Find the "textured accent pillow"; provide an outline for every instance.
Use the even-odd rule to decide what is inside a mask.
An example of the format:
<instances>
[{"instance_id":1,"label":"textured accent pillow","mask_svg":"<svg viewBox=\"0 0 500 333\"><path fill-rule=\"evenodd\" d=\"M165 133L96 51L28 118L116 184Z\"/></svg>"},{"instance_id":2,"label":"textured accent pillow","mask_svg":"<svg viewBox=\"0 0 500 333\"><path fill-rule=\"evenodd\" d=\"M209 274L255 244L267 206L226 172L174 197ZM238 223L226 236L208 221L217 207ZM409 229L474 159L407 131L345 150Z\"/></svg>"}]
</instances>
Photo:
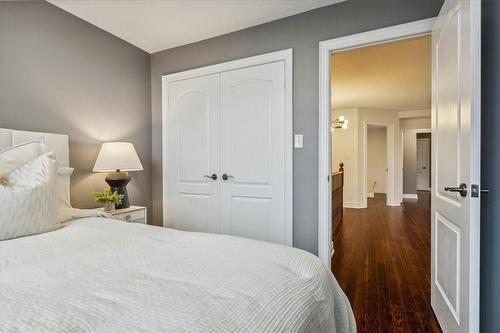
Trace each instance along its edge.
<instances>
[{"instance_id":1,"label":"textured accent pillow","mask_svg":"<svg viewBox=\"0 0 500 333\"><path fill-rule=\"evenodd\" d=\"M26 162L33 160L45 152L45 145L43 140L33 140L17 145L8 148L0 151L0 177L10 172Z\"/></svg>"},{"instance_id":2,"label":"textured accent pillow","mask_svg":"<svg viewBox=\"0 0 500 333\"><path fill-rule=\"evenodd\" d=\"M57 178L56 187L58 207L71 208L70 199L70 178L75 168L67 167L57 167Z\"/></svg>"},{"instance_id":3,"label":"textured accent pillow","mask_svg":"<svg viewBox=\"0 0 500 333\"><path fill-rule=\"evenodd\" d=\"M53 153L45 153L37 158L24 164L3 176L6 181L7 185L0 185L0 240L4 240L14 238L36 234L54 230L57 223L57 217L58 209L57 205L56 186L57 169L56 162Z\"/></svg>"},{"instance_id":4,"label":"textured accent pillow","mask_svg":"<svg viewBox=\"0 0 500 333\"><path fill-rule=\"evenodd\" d=\"M58 223L63 223L77 219L81 218L92 217L113 218L113 216L97 209L83 209L73 208L59 207L58 214Z\"/></svg>"}]
</instances>

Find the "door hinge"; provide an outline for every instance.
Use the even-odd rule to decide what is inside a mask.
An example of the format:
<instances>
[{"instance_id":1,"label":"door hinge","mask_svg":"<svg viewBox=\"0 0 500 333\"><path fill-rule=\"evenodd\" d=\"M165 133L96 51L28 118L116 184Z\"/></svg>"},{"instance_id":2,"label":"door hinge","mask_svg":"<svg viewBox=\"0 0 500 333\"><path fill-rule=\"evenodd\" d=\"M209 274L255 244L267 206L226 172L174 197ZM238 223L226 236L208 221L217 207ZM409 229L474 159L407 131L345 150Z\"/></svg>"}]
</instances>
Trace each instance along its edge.
<instances>
[{"instance_id":1,"label":"door hinge","mask_svg":"<svg viewBox=\"0 0 500 333\"><path fill-rule=\"evenodd\" d=\"M330 182L330 175L328 175L327 178L327 182Z\"/></svg>"}]
</instances>

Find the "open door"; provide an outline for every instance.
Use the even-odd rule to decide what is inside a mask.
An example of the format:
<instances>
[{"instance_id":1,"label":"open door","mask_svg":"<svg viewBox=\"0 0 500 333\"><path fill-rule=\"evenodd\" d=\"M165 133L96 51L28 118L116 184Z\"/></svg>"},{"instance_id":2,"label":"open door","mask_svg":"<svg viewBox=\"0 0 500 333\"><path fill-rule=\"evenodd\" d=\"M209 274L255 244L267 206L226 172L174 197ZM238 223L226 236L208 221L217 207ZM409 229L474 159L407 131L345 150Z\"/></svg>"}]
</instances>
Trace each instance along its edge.
<instances>
[{"instance_id":1,"label":"open door","mask_svg":"<svg viewBox=\"0 0 500 333\"><path fill-rule=\"evenodd\" d=\"M444 332L479 332L479 297L480 201L479 197L480 165L480 18L481 1L477 0L445 0L432 32L433 55L432 120L432 216L431 301L433 309Z\"/></svg>"}]
</instances>

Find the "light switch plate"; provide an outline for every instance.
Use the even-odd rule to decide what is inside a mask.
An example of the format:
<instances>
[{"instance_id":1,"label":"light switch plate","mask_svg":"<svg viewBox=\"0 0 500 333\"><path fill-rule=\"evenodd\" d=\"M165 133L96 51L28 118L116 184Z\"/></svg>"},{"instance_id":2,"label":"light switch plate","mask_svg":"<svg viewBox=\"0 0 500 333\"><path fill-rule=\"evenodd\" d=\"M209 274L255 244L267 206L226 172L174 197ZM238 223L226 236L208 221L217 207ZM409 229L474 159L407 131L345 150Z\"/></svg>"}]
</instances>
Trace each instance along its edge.
<instances>
[{"instance_id":1,"label":"light switch plate","mask_svg":"<svg viewBox=\"0 0 500 333\"><path fill-rule=\"evenodd\" d=\"M303 135L301 134L296 134L294 137L294 147L297 148L303 148Z\"/></svg>"}]
</instances>

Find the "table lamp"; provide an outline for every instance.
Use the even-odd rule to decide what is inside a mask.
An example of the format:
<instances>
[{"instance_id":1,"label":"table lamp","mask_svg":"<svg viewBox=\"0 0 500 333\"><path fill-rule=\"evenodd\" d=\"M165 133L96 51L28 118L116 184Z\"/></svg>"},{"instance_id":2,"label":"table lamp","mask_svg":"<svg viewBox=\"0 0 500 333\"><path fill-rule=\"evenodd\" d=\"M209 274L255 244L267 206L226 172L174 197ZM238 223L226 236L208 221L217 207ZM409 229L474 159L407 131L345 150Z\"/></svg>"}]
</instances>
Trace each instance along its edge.
<instances>
[{"instance_id":1,"label":"table lamp","mask_svg":"<svg viewBox=\"0 0 500 333\"><path fill-rule=\"evenodd\" d=\"M126 186L130 181L131 179L128 173L130 171L141 171L143 168L135 149L132 143L124 142L106 142L108 143L103 143L100 150L93 169L94 172L109 172L105 180L112 190L125 196L121 204L116 206L117 209L129 208L129 201Z\"/></svg>"}]
</instances>

